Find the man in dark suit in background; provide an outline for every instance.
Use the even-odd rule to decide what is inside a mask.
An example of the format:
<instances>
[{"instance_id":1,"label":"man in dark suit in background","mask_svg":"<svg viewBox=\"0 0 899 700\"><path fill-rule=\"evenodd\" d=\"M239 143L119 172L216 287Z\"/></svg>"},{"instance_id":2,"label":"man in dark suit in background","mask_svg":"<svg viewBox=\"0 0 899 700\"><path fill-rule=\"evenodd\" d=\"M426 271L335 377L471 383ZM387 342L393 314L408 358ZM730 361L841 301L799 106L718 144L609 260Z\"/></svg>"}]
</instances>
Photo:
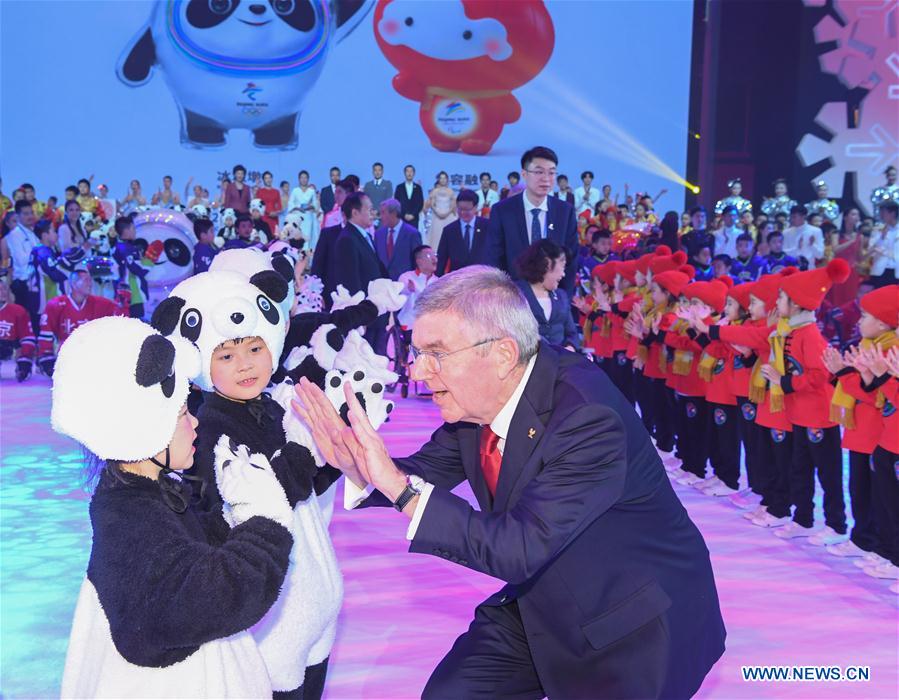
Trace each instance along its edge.
<instances>
[{"instance_id":1,"label":"man in dark suit in background","mask_svg":"<svg viewBox=\"0 0 899 700\"><path fill-rule=\"evenodd\" d=\"M545 147L535 147L525 152L521 159L521 172L525 187L524 191L510 196L492 207L488 225L487 262L507 272L515 279L514 261L527 246L543 238L548 238L557 242L566 252L565 276L561 285L571 298L574 289L578 243L576 219L573 207L556 197L549 197L554 187L559 157L550 149Z\"/></svg>"},{"instance_id":2,"label":"man in dark suit in background","mask_svg":"<svg viewBox=\"0 0 899 700\"><path fill-rule=\"evenodd\" d=\"M372 170L373 178L365 184L363 190L369 197L375 210L379 211L382 203L392 196L394 191L393 186L390 180L384 179L383 174L383 164L377 162L373 164Z\"/></svg>"},{"instance_id":3,"label":"man in dark suit in background","mask_svg":"<svg viewBox=\"0 0 899 700\"><path fill-rule=\"evenodd\" d=\"M341 178L341 172L339 168L335 166L331 168L329 173L330 183L321 189L320 196L320 207L322 212L326 214L334 208L335 202L336 187Z\"/></svg>"},{"instance_id":4,"label":"man in dark suit in background","mask_svg":"<svg viewBox=\"0 0 899 700\"><path fill-rule=\"evenodd\" d=\"M381 203L380 210L381 227L375 231L375 245L378 256L392 280L396 281L402 273L414 269L413 251L422 244L420 232L415 228L401 220L401 206L398 200L391 198Z\"/></svg>"},{"instance_id":5,"label":"man in dark suit in background","mask_svg":"<svg viewBox=\"0 0 899 700\"><path fill-rule=\"evenodd\" d=\"M298 391L304 406L313 405L325 429L319 446L326 461L347 473L345 506L392 505L411 520L406 535L412 552L435 556L504 581L505 586L476 607L472 623L436 668L422 694L422 698L690 698L724 651L725 632L707 547L669 482L660 459L638 416L602 370L585 358L540 342L537 322L517 288L504 272L474 265L439 279L420 294L415 305L412 378L427 384L445 422L419 451L407 458L393 460L350 389L348 393L351 435L321 390L303 382ZM469 483L479 507L452 492L463 480ZM429 623L417 612L415 624Z\"/></svg>"},{"instance_id":6,"label":"man in dark suit in background","mask_svg":"<svg viewBox=\"0 0 899 700\"><path fill-rule=\"evenodd\" d=\"M400 202L402 210L401 212L402 218L405 222L418 229L419 225L419 220L424 204L424 199L421 186L413 181L415 174L415 168L411 164L404 167L404 181L397 186L393 197Z\"/></svg>"},{"instance_id":7,"label":"man in dark suit in background","mask_svg":"<svg viewBox=\"0 0 899 700\"><path fill-rule=\"evenodd\" d=\"M437 274L441 275L474 264L482 264L486 262L486 250L488 230L488 220L476 215L480 203L479 194L469 190L461 190L456 201L458 219L445 227L437 250Z\"/></svg>"},{"instance_id":8,"label":"man in dark suit in background","mask_svg":"<svg viewBox=\"0 0 899 700\"><path fill-rule=\"evenodd\" d=\"M344 286L351 295L361 291L367 295L369 283L374 280L387 277L387 271L376 253L374 240L367 230L371 225L371 201L364 193L356 192L347 195L342 205L342 211L347 223L337 238L334 251L335 290L338 284ZM384 315L368 326L365 336L377 354L385 354L387 341L386 329L388 317Z\"/></svg>"},{"instance_id":9,"label":"man in dark suit in background","mask_svg":"<svg viewBox=\"0 0 899 700\"><path fill-rule=\"evenodd\" d=\"M318 242L314 251L310 273L319 277L323 283L323 301L325 310L330 309L331 301L330 293L336 290L336 257L335 246L340 233L345 226L345 220L343 223L323 228L320 233ZM355 192L355 186L352 181L345 179L334 185L334 194L336 203L341 207L347 195Z\"/></svg>"}]
</instances>

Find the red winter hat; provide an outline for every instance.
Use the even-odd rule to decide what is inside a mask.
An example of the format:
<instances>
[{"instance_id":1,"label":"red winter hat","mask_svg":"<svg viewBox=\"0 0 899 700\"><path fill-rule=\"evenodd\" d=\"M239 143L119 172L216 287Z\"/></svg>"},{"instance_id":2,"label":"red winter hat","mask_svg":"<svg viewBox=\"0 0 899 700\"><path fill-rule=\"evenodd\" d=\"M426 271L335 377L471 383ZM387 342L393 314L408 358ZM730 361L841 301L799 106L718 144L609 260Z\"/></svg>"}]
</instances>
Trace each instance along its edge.
<instances>
[{"instance_id":1,"label":"red winter hat","mask_svg":"<svg viewBox=\"0 0 899 700\"><path fill-rule=\"evenodd\" d=\"M650 268L654 276L663 272L677 269L687 262L687 256L682 250L672 255L663 255L654 257L650 262Z\"/></svg>"},{"instance_id":2,"label":"red winter hat","mask_svg":"<svg viewBox=\"0 0 899 700\"><path fill-rule=\"evenodd\" d=\"M842 283L847 279L850 273L850 266L844 259L837 258L830 261L825 267L798 273L781 279L780 288L792 301L805 310L815 310L820 306L826 294L835 283Z\"/></svg>"},{"instance_id":3,"label":"red winter hat","mask_svg":"<svg viewBox=\"0 0 899 700\"><path fill-rule=\"evenodd\" d=\"M610 286L614 285L614 281L617 270L620 263L617 261L611 261L598 264L591 269L591 276Z\"/></svg>"},{"instance_id":4,"label":"red winter hat","mask_svg":"<svg viewBox=\"0 0 899 700\"><path fill-rule=\"evenodd\" d=\"M731 278L727 276L722 277L707 281L694 282L686 287L684 291L684 295L691 299L697 298L719 314L724 308L727 294L733 285Z\"/></svg>"},{"instance_id":5,"label":"red winter hat","mask_svg":"<svg viewBox=\"0 0 899 700\"><path fill-rule=\"evenodd\" d=\"M663 244L658 246L653 252L642 255L641 257L637 259L637 270L645 276L650 268L651 261L658 256L669 256L673 253L668 246Z\"/></svg>"},{"instance_id":6,"label":"red winter hat","mask_svg":"<svg viewBox=\"0 0 899 700\"><path fill-rule=\"evenodd\" d=\"M798 273L798 268L791 266L787 266L777 273L763 275L759 280L752 284L750 294L762 301L765 306L766 310L771 311L774 307L783 278L788 277L794 274Z\"/></svg>"},{"instance_id":7,"label":"red winter hat","mask_svg":"<svg viewBox=\"0 0 899 700\"><path fill-rule=\"evenodd\" d=\"M642 303L643 299L642 295L638 294L627 295L618 305L619 310L626 313L630 312L636 304Z\"/></svg>"},{"instance_id":8,"label":"red winter hat","mask_svg":"<svg viewBox=\"0 0 899 700\"><path fill-rule=\"evenodd\" d=\"M756 283L750 282L741 284L735 285L728 291L728 295L736 301L744 310L748 310L750 301L749 296L755 286Z\"/></svg>"},{"instance_id":9,"label":"red winter hat","mask_svg":"<svg viewBox=\"0 0 899 700\"><path fill-rule=\"evenodd\" d=\"M636 284L637 261L633 260L623 262L619 262L616 266L615 270L616 274L620 275L632 284Z\"/></svg>"},{"instance_id":10,"label":"red winter hat","mask_svg":"<svg viewBox=\"0 0 899 700\"><path fill-rule=\"evenodd\" d=\"M892 328L899 326L899 284L894 284L877 289L862 296L860 300L860 305L862 309L887 325Z\"/></svg>"},{"instance_id":11,"label":"red winter hat","mask_svg":"<svg viewBox=\"0 0 899 700\"><path fill-rule=\"evenodd\" d=\"M695 273L695 269L688 265L684 265L678 269L665 271L654 277L652 281L672 295L676 297L680 296L683 291L690 283Z\"/></svg>"}]
</instances>

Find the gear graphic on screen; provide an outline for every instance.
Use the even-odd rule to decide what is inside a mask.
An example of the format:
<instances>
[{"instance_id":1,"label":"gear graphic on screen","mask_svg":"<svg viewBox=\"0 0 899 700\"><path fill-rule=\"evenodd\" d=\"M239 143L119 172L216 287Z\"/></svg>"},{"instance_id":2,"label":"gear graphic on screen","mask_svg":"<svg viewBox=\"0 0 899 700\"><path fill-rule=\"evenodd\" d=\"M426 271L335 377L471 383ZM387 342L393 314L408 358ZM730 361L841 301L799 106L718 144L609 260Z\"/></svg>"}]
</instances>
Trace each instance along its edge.
<instances>
[{"instance_id":1,"label":"gear graphic on screen","mask_svg":"<svg viewBox=\"0 0 899 700\"><path fill-rule=\"evenodd\" d=\"M871 192L884 184L884 172L887 166L899 164L899 52L896 48L895 38L899 17L899 9L893 0L833 0L833 15L826 15L813 29L817 44L837 44L834 48L818 56L822 70L835 75L846 88L863 88L869 91L862 100L857 120L853 118L845 102L829 102L823 105L815 117L815 123L830 134L830 140L825 140L812 133L805 134L797 147L797 153L804 168L828 159L830 167L815 178L826 182L833 196L850 195L868 214L872 213ZM845 173L855 173L855 192L841 193ZM804 0L806 7L824 7L826 0Z\"/></svg>"}]
</instances>

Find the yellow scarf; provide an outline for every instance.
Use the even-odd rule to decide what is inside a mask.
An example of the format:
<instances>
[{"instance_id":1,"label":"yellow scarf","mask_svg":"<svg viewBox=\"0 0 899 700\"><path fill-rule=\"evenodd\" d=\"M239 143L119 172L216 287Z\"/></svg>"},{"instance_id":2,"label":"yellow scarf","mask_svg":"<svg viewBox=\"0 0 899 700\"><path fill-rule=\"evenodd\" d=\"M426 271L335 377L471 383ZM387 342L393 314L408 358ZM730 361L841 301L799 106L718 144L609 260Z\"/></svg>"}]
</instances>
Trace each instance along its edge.
<instances>
[{"instance_id":1,"label":"yellow scarf","mask_svg":"<svg viewBox=\"0 0 899 700\"><path fill-rule=\"evenodd\" d=\"M843 389L839 381L835 388L830 409L830 419L839 423L847 429L856 429L854 411L857 400ZM863 349L876 347L884 352L895 345L899 344L899 338L892 329L873 339L862 339L860 344ZM878 389L875 401L876 408L881 409L885 402L885 395Z\"/></svg>"},{"instance_id":2,"label":"yellow scarf","mask_svg":"<svg viewBox=\"0 0 899 700\"><path fill-rule=\"evenodd\" d=\"M713 357L703 350L697 370L699 375L704 381L709 382L712 380L714 369L718 362L719 358ZM707 325L714 325L717 323L717 319L713 316Z\"/></svg>"},{"instance_id":3,"label":"yellow scarf","mask_svg":"<svg viewBox=\"0 0 899 700\"><path fill-rule=\"evenodd\" d=\"M785 318L779 319L776 329L769 337L769 342L771 349L769 362L780 375L786 375L785 354L785 346L787 338L792 332L814 322L814 311L805 311L789 319ZM780 384L776 383L769 386L769 407L772 414L784 410L784 393Z\"/></svg>"},{"instance_id":4,"label":"yellow scarf","mask_svg":"<svg viewBox=\"0 0 899 700\"><path fill-rule=\"evenodd\" d=\"M689 374L692 364L694 353L686 350L675 350L672 371L673 373L681 376L685 376ZM673 324L670 332L674 332L680 335L684 336L690 324L684 320L680 319Z\"/></svg>"},{"instance_id":5,"label":"yellow scarf","mask_svg":"<svg viewBox=\"0 0 899 700\"><path fill-rule=\"evenodd\" d=\"M588 344L591 340L594 321L589 318L590 313L597 309L597 305L595 301L591 301L590 311L585 314L583 323L584 345Z\"/></svg>"}]
</instances>

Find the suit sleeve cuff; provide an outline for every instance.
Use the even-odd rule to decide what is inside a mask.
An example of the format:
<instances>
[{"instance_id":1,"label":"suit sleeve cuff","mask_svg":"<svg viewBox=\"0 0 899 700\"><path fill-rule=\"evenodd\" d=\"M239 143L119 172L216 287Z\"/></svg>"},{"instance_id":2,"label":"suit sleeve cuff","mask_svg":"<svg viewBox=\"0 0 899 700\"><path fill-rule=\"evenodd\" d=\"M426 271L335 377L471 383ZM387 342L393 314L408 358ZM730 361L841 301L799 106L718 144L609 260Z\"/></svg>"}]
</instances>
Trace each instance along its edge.
<instances>
[{"instance_id":1,"label":"suit sleeve cuff","mask_svg":"<svg viewBox=\"0 0 899 700\"><path fill-rule=\"evenodd\" d=\"M409 541L413 540L423 516L426 505L434 488L433 484L424 483L413 517L407 529L406 538Z\"/></svg>"},{"instance_id":2,"label":"suit sleeve cuff","mask_svg":"<svg viewBox=\"0 0 899 700\"><path fill-rule=\"evenodd\" d=\"M667 334L667 330L659 330L656 336L657 341L663 344L665 343L665 339Z\"/></svg>"},{"instance_id":3,"label":"suit sleeve cuff","mask_svg":"<svg viewBox=\"0 0 899 700\"><path fill-rule=\"evenodd\" d=\"M709 326L708 335L711 340L720 340L720 330L719 326L715 325Z\"/></svg>"},{"instance_id":4,"label":"suit sleeve cuff","mask_svg":"<svg viewBox=\"0 0 899 700\"><path fill-rule=\"evenodd\" d=\"M376 490L373 485L367 484L364 488L360 488L348 478L344 480L344 510L352 510L356 508L362 503Z\"/></svg>"}]
</instances>

